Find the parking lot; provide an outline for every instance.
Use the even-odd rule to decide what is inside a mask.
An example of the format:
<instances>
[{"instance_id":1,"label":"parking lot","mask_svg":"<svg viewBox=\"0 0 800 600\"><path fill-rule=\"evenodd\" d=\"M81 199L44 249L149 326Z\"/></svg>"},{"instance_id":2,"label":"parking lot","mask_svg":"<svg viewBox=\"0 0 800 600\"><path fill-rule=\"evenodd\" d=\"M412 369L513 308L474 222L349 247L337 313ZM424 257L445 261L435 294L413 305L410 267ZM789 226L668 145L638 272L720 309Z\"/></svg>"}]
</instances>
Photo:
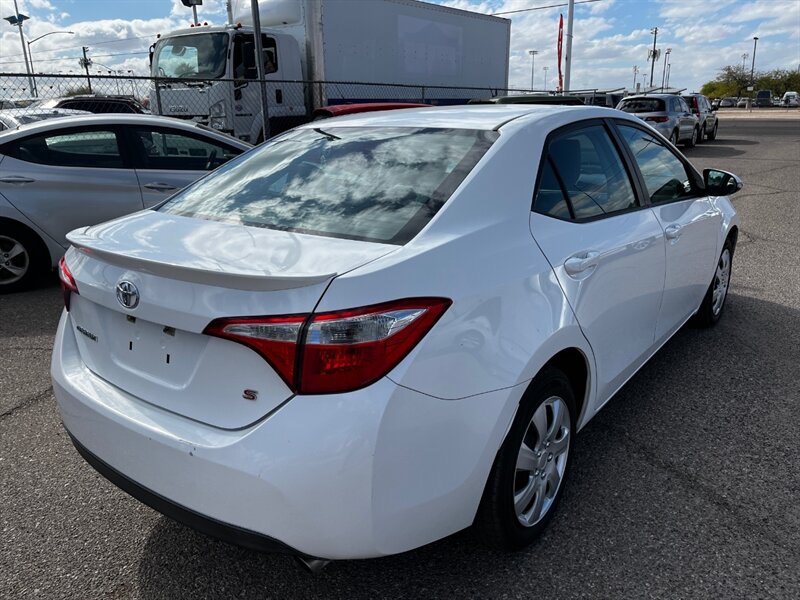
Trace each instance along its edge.
<instances>
[{"instance_id":1,"label":"parking lot","mask_svg":"<svg viewBox=\"0 0 800 600\"><path fill-rule=\"evenodd\" d=\"M682 329L577 437L572 475L559 510L547 532L528 550L511 555L485 549L466 531L416 551L382 559L333 563L319 575L307 575L290 557L257 554L209 539L156 513L108 483L77 455L62 427L49 380L49 357L62 301L57 283L0 300L0 598L458 598L639 598L787 598L800 596L800 387L797 380L800 361L800 114L783 112L771 114L720 112L719 138L685 152L699 169L714 166L741 175L746 188L732 198L742 220L726 314L714 330Z\"/></svg>"}]
</instances>

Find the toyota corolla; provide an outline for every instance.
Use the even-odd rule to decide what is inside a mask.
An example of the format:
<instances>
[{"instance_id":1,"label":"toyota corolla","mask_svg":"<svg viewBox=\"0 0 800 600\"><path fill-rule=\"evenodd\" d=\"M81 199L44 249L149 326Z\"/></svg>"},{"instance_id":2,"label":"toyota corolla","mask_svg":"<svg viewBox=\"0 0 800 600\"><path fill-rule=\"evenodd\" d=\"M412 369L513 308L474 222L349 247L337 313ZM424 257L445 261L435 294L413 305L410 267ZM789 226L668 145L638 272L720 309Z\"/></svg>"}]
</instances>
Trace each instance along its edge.
<instances>
[{"instance_id":1,"label":"toyota corolla","mask_svg":"<svg viewBox=\"0 0 800 600\"><path fill-rule=\"evenodd\" d=\"M112 482L154 508L201 531L255 549L290 552L308 561L373 557L404 552L473 525L491 545L514 549L529 545L552 517L567 480L575 435L642 365L689 319L710 327L723 315L737 238L738 218L728 196L742 187L736 175L710 169L700 174L669 142L633 116L604 108L476 105L356 115L299 127L230 162L155 208L69 233L70 248L60 265L65 305L55 344L51 375L65 426L82 457Z\"/></svg>"}]
</instances>

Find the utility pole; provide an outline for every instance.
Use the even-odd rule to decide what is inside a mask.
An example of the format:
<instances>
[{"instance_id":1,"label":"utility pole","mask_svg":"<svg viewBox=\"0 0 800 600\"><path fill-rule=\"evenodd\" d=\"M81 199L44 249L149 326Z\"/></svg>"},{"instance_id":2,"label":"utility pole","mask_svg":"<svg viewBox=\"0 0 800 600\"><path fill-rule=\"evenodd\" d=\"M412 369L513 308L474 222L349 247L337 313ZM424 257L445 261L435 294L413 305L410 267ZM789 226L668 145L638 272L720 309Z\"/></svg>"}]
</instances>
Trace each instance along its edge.
<instances>
[{"instance_id":1,"label":"utility pole","mask_svg":"<svg viewBox=\"0 0 800 600\"><path fill-rule=\"evenodd\" d=\"M89 93L91 94L93 93L92 88L90 75L89 71L89 67L92 63L91 59L87 58L87 52L89 48L85 46L82 47L83 54L83 58L78 61L84 67L86 74Z\"/></svg>"},{"instance_id":2,"label":"utility pole","mask_svg":"<svg viewBox=\"0 0 800 600\"><path fill-rule=\"evenodd\" d=\"M745 70L746 66L745 67L746 60L749 56L749 54L747 53L743 53L742 56L742 70L744 74Z\"/></svg>"},{"instance_id":3,"label":"utility pole","mask_svg":"<svg viewBox=\"0 0 800 600\"><path fill-rule=\"evenodd\" d=\"M260 14L257 0L251 0L251 11L253 24L257 72L258 73L261 104L262 130L262 142L270 137L265 76L263 46L261 33ZM259 141L255 140L256 144Z\"/></svg>"},{"instance_id":4,"label":"utility pole","mask_svg":"<svg viewBox=\"0 0 800 600\"><path fill-rule=\"evenodd\" d=\"M665 54L665 59L662 72L662 80L661 91L663 92L665 88L666 74L666 65L672 50L671 48L667 48Z\"/></svg>"},{"instance_id":5,"label":"utility pole","mask_svg":"<svg viewBox=\"0 0 800 600\"><path fill-rule=\"evenodd\" d=\"M637 76L639 72L639 67L636 65L634 65L633 70L634 77L633 82L633 91L635 94L636 90L636 82Z\"/></svg>"},{"instance_id":6,"label":"utility pole","mask_svg":"<svg viewBox=\"0 0 800 600\"><path fill-rule=\"evenodd\" d=\"M547 91L547 72L549 68L548 66L544 66L543 68L544 74L544 91Z\"/></svg>"},{"instance_id":7,"label":"utility pole","mask_svg":"<svg viewBox=\"0 0 800 600\"><path fill-rule=\"evenodd\" d=\"M750 83L753 87L754 85L754 68L756 53L757 42L759 38L757 37L753 37L754 43L754 48L752 58L751 72L750 79Z\"/></svg>"},{"instance_id":8,"label":"utility pole","mask_svg":"<svg viewBox=\"0 0 800 600\"><path fill-rule=\"evenodd\" d=\"M564 81L564 86L562 92L569 92L570 88L571 67L572 55L573 28L574 14L574 0L569 0L568 11L567 34L566 33L567 38L565 62Z\"/></svg>"},{"instance_id":9,"label":"utility pole","mask_svg":"<svg viewBox=\"0 0 800 600\"><path fill-rule=\"evenodd\" d=\"M531 82L530 87L531 91L534 91L534 75L535 55L539 53L538 52L537 50L528 50L528 52L532 59L531 72Z\"/></svg>"},{"instance_id":10,"label":"utility pole","mask_svg":"<svg viewBox=\"0 0 800 600\"><path fill-rule=\"evenodd\" d=\"M17 25L19 32L25 65L28 78L30 94L32 94L35 87L33 79L23 31L23 22L30 18L26 15L20 14L18 9L17 0L14 0L14 8L15 12L14 16L4 18L12 25Z\"/></svg>"},{"instance_id":11,"label":"utility pole","mask_svg":"<svg viewBox=\"0 0 800 600\"><path fill-rule=\"evenodd\" d=\"M654 36L653 48L652 53L652 60L650 76L650 88L652 88L653 84L654 65L656 60L656 43L657 39L658 27L651 28L651 32Z\"/></svg>"}]
</instances>

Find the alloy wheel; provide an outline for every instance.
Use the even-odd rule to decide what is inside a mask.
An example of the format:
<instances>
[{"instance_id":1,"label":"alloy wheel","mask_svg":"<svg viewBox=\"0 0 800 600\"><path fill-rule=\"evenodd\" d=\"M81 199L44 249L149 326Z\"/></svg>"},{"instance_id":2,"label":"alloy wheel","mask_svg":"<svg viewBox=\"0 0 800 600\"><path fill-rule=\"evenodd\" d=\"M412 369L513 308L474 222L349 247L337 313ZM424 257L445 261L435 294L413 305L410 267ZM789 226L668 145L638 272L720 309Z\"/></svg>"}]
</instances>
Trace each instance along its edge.
<instances>
[{"instance_id":1,"label":"alloy wheel","mask_svg":"<svg viewBox=\"0 0 800 600\"><path fill-rule=\"evenodd\" d=\"M545 516L553 504L561 484L567 464L571 431L569 410L565 401L557 396L552 396L544 401L535 411L526 431L517 458L513 495L515 512L520 523L526 527L533 527Z\"/></svg>"},{"instance_id":2,"label":"alloy wheel","mask_svg":"<svg viewBox=\"0 0 800 600\"><path fill-rule=\"evenodd\" d=\"M18 281L24 277L30 266L30 257L28 252L21 242L11 237L4 235L0 235L0 285L9 285Z\"/></svg>"},{"instance_id":3,"label":"alloy wheel","mask_svg":"<svg viewBox=\"0 0 800 600\"><path fill-rule=\"evenodd\" d=\"M715 316L720 314L725 301L729 285L731 270L731 255L729 249L725 248L721 254L715 274L712 292L712 311Z\"/></svg>"}]
</instances>

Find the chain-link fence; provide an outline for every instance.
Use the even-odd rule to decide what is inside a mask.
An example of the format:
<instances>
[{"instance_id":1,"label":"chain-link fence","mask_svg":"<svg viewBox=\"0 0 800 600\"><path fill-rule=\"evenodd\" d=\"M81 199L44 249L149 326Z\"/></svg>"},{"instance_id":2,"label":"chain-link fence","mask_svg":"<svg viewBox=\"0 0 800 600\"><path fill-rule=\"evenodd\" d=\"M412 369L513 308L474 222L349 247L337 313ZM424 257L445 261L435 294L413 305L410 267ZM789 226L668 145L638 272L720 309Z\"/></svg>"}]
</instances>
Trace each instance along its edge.
<instances>
[{"instance_id":1,"label":"chain-link fence","mask_svg":"<svg viewBox=\"0 0 800 600\"><path fill-rule=\"evenodd\" d=\"M292 81L269 79L263 82L267 119L262 118L262 82L256 79L215 79L211 80L138 77L119 73L90 74L0 74L0 118L5 114L17 115L28 119L41 118L67 110L81 110L96 113L123 112L146 112L178 118L194 120L242 139L254 142L314 118L316 110L327 106L371 102L395 102L439 105L464 104L472 100L528 93L533 90L502 88L430 86L388 83L373 83L338 81ZM581 90L576 92L586 103L606 105L605 98L598 95L596 90Z\"/></svg>"}]
</instances>

